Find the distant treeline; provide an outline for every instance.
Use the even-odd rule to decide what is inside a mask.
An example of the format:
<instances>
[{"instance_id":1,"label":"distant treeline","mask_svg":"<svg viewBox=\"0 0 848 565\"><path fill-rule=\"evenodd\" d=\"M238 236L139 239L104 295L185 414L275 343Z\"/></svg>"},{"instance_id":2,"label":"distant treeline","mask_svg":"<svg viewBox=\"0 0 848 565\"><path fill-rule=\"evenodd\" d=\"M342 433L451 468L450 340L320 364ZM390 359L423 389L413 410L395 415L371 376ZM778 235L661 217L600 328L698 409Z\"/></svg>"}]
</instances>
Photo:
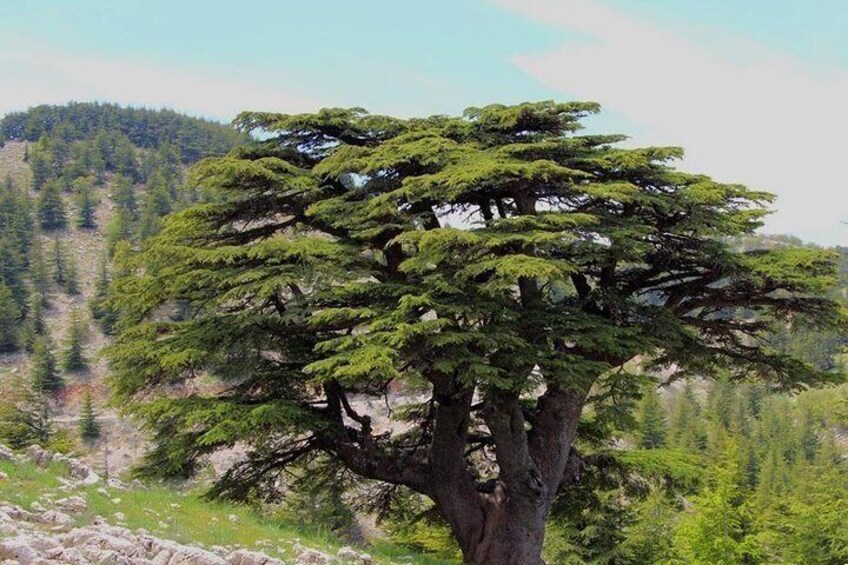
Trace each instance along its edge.
<instances>
[{"instance_id":1,"label":"distant treeline","mask_svg":"<svg viewBox=\"0 0 848 565\"><path fill-rule=\"evenodd\" d=\"M244 139L243 134L219 123L187 116L168 110L155 110L140 108L128 108L113 104L87 103L71 103L63 106L41 105L22 112L8 114L0 122L0 137L10 140L38 141L44 135L53 137L57 129L64 129L63 136L70 136L69 141L92 139L99 133L105 131L124 134L132 144L142 148L156 150L166 144L176 145L184 163L190 163L206 156L225 153Z\"/></svg>"}]
</instances>

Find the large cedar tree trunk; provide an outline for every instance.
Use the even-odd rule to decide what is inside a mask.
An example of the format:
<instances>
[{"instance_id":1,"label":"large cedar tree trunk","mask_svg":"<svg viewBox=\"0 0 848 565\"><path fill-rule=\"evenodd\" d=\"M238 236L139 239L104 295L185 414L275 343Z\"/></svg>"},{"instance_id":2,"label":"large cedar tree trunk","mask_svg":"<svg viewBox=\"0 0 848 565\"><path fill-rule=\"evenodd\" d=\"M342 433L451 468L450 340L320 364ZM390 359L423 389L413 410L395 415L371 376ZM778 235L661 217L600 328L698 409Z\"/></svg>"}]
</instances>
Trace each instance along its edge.
<instances>
[{"instance_id":1,"label":"large cedar tree trunk","mask_svg":"<svg viewBox=\"0 0 848 565\"><path fill-rule=\"evenodd\" d=\"M465 563L472 565L543 565L542 554L546 519L565 472L585 394L550 388L540 400L540 407L531 432L527 433L524 417L517 397L492 400L490 410L484 417L495 441L498 478L486 485L478 485L468 471L460 446L464 444L466 418L464 408L470 404L470 395L458 395L441 403L435 438L441 437L454 451L436 441L433 453L434 489L431 496L447 519L462 550ZM439 431L440 422L447 428Z\"/></svg>"}]
</instances>

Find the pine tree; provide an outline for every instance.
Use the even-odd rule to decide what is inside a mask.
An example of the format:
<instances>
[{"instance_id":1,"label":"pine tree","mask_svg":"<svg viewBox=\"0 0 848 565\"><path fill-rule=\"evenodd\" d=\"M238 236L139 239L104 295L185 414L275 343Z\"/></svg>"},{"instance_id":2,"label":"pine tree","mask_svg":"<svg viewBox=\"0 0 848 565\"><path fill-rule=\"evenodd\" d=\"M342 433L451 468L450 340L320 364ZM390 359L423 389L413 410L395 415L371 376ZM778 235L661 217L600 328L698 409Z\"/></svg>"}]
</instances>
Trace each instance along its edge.
<instances>
[{"instance_id":1,"label":"pine tree","mask_svg":"<svg viewBox=\"0 0 848 565\"><path fill-rule=\"evenodd\" d=\"M100 435L100 427L94 409L90 387L87 387L80 413L79 431L81 436L84 440L91 441L96 440Z\"/></svg>"},{"instance_id":2,"label":"pine tree","mask_svg":"<svg viewBox=\"0 0 848 565\"><path fill-rule=\"evenodd\" d=\"M21 313L20 309L10 289L0 280L0 352L9 352L17 350L19 343L19 328Z\"/></svg>"},{"instance_id":3,"label":"pine tree","mask_svg":"<svg viewBox=\"0 0 848 565\"><path fill-rule=\"evenodd\" d=\"M49 336L45 334L36 339L33 346L33 353L31 357L31 375L34 387L46 393L52 393L57 391L64 386L63 380L56 369L56 362L52 350L52 345L50 341Z\"/></svg>"},{"instance_id":4,"label":"pine tree","mask_svg":"<svg viewBox=\"0 0 848 565\"><path fill-rule=\"evenodd\" d=\"M76 372L85 370L88 366L84 354L85 327L78 310L74 309L71 313L70 320L70 324L67 333L62 361L62 367L65 372Z\"/></svg>"},{"instance_id":5,"label":"pine tree","mask_svg":"<svg viewBox=\"0 0 848 565\"><path fill-rule=\"evenodd\" d=\"M46 184L42 189L39 195L37 202L38 215L40 224L43 229L48 231L65 228L67 224L67 218L64 204L61 192L61 185L57 182L53 181Z\"/></svg>"},{"instance_id":6,"label":"pine tree","mask_svg":"<svg viewBox=\"0 0 848 565\"><path fill-rule=\"evenodd\" d=\"M639 448L652 449L665 446L666 440L667 428L664 408L660 397L653 383L651 383L647 388L640 403L639 423L637 435Z\"/></svg>"}]
</instances>

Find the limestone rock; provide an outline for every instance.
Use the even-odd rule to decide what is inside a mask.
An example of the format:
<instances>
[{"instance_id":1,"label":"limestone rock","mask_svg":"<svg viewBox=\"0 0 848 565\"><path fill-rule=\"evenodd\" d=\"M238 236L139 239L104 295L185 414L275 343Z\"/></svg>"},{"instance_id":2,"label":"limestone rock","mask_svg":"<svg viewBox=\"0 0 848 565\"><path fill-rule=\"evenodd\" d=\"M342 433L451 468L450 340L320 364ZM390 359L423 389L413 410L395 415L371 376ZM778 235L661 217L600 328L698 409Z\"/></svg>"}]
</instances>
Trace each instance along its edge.
<instances>
[{"instance_id":1,"label":"limestone rock","mask_svg":"<svg viewBox=\"0 0 848 565\"><path fill-rule=\"evenodd\" d=\"M245 550L237 550L229 555L226 561L231 565L284 565L282 561L273 558L263 553Z\"/></svg>"}]
</instances>

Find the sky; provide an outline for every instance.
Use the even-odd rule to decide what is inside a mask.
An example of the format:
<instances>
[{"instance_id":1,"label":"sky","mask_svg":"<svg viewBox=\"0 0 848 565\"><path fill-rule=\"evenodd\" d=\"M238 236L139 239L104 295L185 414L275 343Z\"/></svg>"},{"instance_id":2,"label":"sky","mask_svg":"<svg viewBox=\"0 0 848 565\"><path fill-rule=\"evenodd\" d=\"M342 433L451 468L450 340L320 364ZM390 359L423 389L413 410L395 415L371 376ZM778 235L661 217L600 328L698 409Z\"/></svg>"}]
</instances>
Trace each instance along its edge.
<instances>
[{"instance_id":1,"label":"sky","mask_svg":"<svg viewBox=\"0 0 848 565\"><path fill-rule=\"evenodd\" d=\"M845 0L453 0L239 0L0 0L0 114L43 103L96 100L151 107L168 107L194 115L229 121L239 110L310 111L326 106L362 106L373 112L408 116L460 112L467 106L549 99L598 101L605 111L587 122L588 130L629 134L629 144L684 146L687 155L679 167L779 195L765 232L793 234L824 245L848 245L848 208L843 134L848 131L848 5Z\"/></svg>"}]
</instances>

